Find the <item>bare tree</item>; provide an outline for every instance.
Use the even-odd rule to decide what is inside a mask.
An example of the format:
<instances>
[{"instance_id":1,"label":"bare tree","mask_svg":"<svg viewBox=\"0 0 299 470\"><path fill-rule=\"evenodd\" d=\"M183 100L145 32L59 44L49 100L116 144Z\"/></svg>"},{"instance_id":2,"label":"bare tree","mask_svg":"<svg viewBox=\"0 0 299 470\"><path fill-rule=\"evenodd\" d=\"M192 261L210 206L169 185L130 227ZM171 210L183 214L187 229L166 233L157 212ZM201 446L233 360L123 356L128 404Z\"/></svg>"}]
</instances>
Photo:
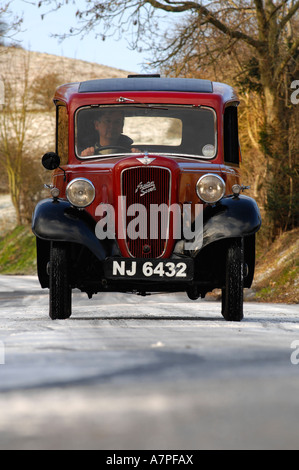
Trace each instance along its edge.
<instances>
[{"instance_id":1,"label":"bare tree","mask_svg":"<svg viewBox=\"0 0 299 470\"><path fill-rule=\"evenodd\" d=\"M61 75L55 72L50 72L39 76L35 79L32 85L30 93L35 104L39 105L43 110L45 112L55 112L55 108L53 105L53 98L56 88L61 84L63 80L61 77Z\"/></svg>"},{"instance_id":2,"label":"bare tree","mask_svg":"<svg viewBox=\"0 0 299 470\"><path fill-rule=\"evenodd\" d=\"M1 46L5 45L6 39L11 41L19 30L21 26L23 20L21 16L16 15L14 16L11 14L10 7L13 1L14 0L9 0L1 5L0 6L0 44Z\"/></svg>"},{"instance_id":3,"label":"bare tree","mask_svg":"<svg viewBox=\"0 0 299 470\"><path fill-rule=\"evenodd\" d=\"M0 78L4 84L5 92L5 101L0 114L0 166L7 176L10 195L16 211L17 221L18 225L22 223L21 201L22 181L24 162L24 150L26 134L29 124L28 100L29 96L29 61L30 56L29 53L24 55L24 62L22 65L22 73L20 78L16 75L13 60L8 65L10 72L5 71L0 72Z\"/></svg>"}]
</instances>

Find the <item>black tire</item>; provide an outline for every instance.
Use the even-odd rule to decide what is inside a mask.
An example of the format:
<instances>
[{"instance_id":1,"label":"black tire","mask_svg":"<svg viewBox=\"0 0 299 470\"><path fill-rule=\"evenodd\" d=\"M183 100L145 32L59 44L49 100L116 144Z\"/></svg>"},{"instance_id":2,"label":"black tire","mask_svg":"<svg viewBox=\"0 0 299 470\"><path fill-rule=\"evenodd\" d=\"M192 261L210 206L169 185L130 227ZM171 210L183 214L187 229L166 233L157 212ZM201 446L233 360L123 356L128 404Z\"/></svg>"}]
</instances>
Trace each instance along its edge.
<instances>
[{"instance_id":1,"label":"black tire","mask_svg":"<svg viewBox=\"0 0 299 470\"><path fill-rule=\"evenodd\" d=\"M72 290L70 284L69 268L68 263L67 248L66 244L54 242L51 245L50 256L49 279L49 285L50 289L49 298L49 315L52 320L61 319L66 319L70 317L72 312Z\"/></svg>"},{"instance_id":2,"label":"black tire","mask_svg":"<svg viewBox=\"0 0 299 470\"><path fill-rule=\"evenodd\" d=\"M244 279L244 256L243 239L236 239L231 241L227 251L226 262L225 282L225 286L222 290L222 316L228 321L241 321L243 318L243 301Z\"/></svg>"}]
</instances>

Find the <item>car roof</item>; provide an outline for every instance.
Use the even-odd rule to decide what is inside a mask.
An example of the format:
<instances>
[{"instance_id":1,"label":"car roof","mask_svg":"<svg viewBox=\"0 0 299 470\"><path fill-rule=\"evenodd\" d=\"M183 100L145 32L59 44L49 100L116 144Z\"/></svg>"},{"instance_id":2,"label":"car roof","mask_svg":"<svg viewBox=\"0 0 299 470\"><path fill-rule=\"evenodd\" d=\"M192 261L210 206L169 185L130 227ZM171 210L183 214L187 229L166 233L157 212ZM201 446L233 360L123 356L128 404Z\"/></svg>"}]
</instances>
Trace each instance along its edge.
<instances>
[{"instance_id":1,"label":"car roof","mask_svg":"<svg viewBox=\"0 0 299 470\"><path fill-rule=\"evenodd\" d=\"M97 79L86 81L65 84L57 88L54 98L54 102L64 102L68 106L73 102L73 109L79 106L98 103L99 98L102 103L106 104L120 100L115 96L120 93L124 96L128 93L131 94L140 94L139 99L149 101L158 99L161 102L168 102L169 98L173 100L178 104L187 102L188 100L193 103L198 98L207 105L212 105L218 100L224 105L229 102L238 103L239 99L235 91L231 86L226 84L203 79L183 78L162 78L158 75L133 75L126 78L115 78Z\"/></svg>"},{"instance_id":2,"label":"car roof","mask_svg":"<svg viewBox=\"0 0 299 470\"><path fill-rule=\"evenodd\" d=\"M156 91L179 92L208 93L213 93L213 85L210 80L177 78L161 78L158 76L154 77L142 76L130 76L127 78L122 78L100 79L87 81L80 83L78 91L80 93L114 92L127 91Z\"/></svg>"}]
</instances>

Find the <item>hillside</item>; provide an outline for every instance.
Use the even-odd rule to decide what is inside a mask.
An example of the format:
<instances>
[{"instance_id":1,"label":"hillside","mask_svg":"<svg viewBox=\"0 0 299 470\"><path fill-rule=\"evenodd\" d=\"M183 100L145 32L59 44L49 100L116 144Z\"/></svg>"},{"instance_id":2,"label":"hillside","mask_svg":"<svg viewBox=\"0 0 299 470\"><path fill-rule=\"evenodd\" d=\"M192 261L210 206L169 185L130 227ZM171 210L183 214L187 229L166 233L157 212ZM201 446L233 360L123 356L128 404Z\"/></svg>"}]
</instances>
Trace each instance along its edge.
<instances>
[{"instance_id":1,"label":"hillside","mask_svg":"<svg viewBox=\"0 0 299 470\"><path fill-rule=\"evenodd\" d=\"M24 78L25 70L28 70L29 98L28 108L29 112L27 117L28 125L25 148L29 151L35 153L39 152L43 149L46 151L54 149L55 122L55 108L52 102L52 97L57 86L66 83L102 78L126 77L129 72L115 68L111 68L103 65L43 53L31 52L22 49L2 47L0 45L0 79L4 84L7 89L11 86L14 100L21 99L24 88ZM39 95L44 94L43 98L47 97L47 92L49 95L49 104L44 105Z\"/></svg>"},{"instance_id":2,"label":"hillside","mask_svg":"<svg viewBox=\"0 0 299 470\"><path fill-rule=\"evenodd\" d=\"M0 45L0 75L4 75L13 68L14 78L19 79L23 76L24 63L27 61L30 67L29 76L29 81L32 83L37 77L45 75L48 73L56 73L61 76L63 83L73 82L98 78L102 78L125 77L128 72L123 70L85 61L42 53L27 51L23 49L2 47Z\"/></svg>"},{"instance_id":3,"label":"hillside","mask_svg":"<svg viewBox=\"0 0 299 470\"><path fill-rule=\"evenodd\" d=\"M269 302L299 303L299 228L289 232L283 233L273 244L270 248L263 251L258 257L255 278L253 285L254 300L259 300Z\"/></svg>"}]
</instances>

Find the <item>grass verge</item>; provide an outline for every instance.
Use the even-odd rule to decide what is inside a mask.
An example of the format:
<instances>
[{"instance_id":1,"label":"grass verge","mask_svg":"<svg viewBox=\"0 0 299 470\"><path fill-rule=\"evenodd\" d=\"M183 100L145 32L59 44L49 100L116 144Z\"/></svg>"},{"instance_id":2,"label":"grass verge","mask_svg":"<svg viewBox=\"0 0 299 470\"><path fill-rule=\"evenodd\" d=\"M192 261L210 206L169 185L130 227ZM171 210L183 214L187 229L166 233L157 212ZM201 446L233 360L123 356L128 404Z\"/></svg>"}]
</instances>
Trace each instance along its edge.
<instances>
[{"instance_id":1,"label":"grass verge","mask_svg":"<svg viewBox=\"0 0 299 470\"><path fill-rule=\"evenodd\" d=\"M18 226L0 240L0 274L23 275L32 275L36 274L36 241L30 227L26 226Z\"/></svg>"}]
</instances>

